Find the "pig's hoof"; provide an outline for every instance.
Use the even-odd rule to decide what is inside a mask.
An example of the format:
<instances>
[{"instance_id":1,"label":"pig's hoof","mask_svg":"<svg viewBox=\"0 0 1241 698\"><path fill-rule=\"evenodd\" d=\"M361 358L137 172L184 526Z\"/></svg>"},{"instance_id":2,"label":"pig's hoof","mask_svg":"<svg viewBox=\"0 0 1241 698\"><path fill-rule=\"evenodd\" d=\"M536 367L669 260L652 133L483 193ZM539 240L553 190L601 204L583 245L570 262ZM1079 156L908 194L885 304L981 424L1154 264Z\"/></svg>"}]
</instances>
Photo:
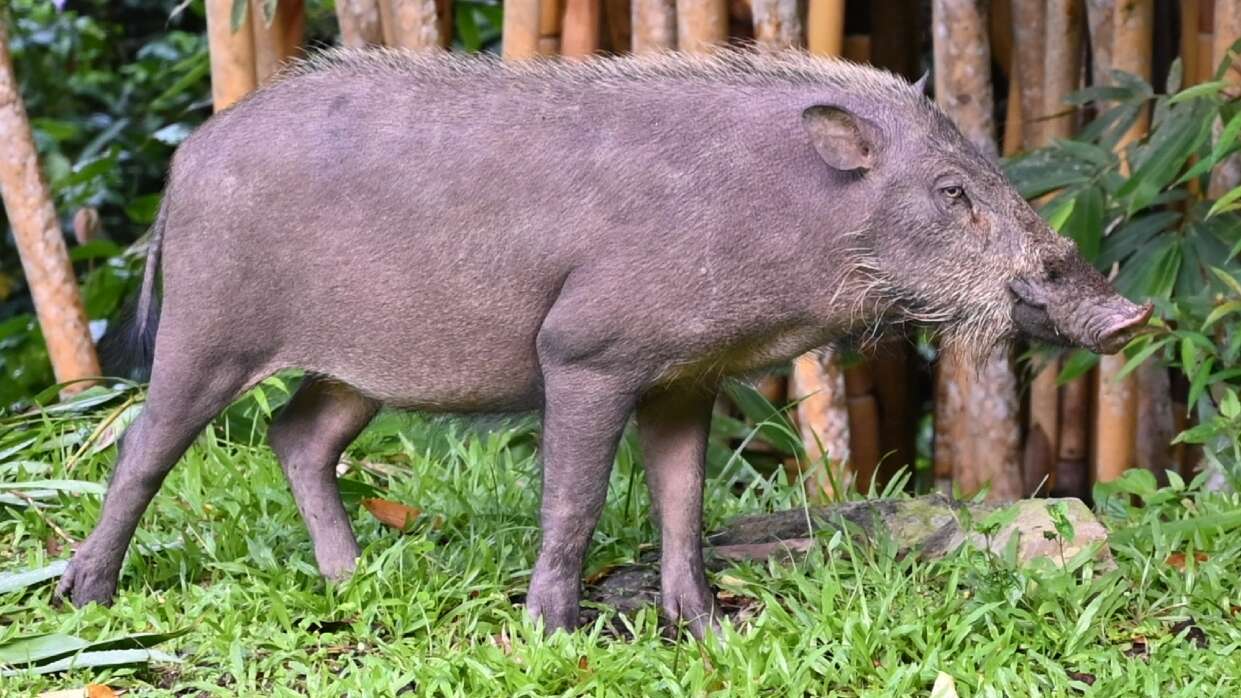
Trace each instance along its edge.
<instances>
[{"instance_id":1,"label":"pig's hoof","mask_svg":"<svg viewBox=\"0 0 1241 698\"><path fill-rule=\"evenodd\" d=\"M571 631L578 626L579 610L579 593L575 579L573 586L565 585L543 584L536 581L532 582L527 598L527 610L533 620L542 620L545 633L550 636L557 630Z\"/></svg>"},{"instance_id":2,"label":"pig's hoof","mask_svg":"<svg viewBox=\"0 0 1241 698\"><path fill-rule=\"evenodd\" d=\"M685 629L695 638L701 640L709 632L718 632L721 613L713 592L707 587L678 591L665 591L662 595L661 604L666 619L672 624Z\"/></svg>"},{"instance_id":3,"label":"pig's hoof","mask_svg":"<svg viewBox=\"0 0 1241 698\"><path fill-rule=\"evenodd\" d=\"M104 562L94 560L88 553L84 547L71 560L55 591L54 600L58 603L69 602L78 608L94 602L104 605L110 605L116 592L118 572Z\"/></svg>"}]
</instances>

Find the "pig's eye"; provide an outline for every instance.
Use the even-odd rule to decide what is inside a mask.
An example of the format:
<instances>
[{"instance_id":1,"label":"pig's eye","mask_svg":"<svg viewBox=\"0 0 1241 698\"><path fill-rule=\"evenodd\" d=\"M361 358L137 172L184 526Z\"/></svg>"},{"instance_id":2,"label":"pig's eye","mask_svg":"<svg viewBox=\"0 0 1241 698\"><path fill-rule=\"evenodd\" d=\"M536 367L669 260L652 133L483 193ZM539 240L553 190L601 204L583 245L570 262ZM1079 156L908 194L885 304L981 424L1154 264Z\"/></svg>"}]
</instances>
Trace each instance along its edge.
<instances>
[{"instance_id":1,"label":"pig's eye","mask_svg":"<svg viewBox=\"0 0 1241 698\"><path fill-rule=\"evenodd\" d=\"M940 191L949 201L956 202L964 197L964 190L961 186L955 185L947 185L949 186L942 187Z\"/></svg>"}]
</instances>

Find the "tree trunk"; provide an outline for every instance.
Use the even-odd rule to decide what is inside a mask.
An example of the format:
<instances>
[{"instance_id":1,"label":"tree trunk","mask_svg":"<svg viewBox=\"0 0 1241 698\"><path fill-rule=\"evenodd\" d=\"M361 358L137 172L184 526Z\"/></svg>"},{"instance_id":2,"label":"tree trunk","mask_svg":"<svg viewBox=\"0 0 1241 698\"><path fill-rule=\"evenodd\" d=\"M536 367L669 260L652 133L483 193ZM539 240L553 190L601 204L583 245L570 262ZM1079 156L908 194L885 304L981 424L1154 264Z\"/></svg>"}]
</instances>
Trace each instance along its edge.
<instances>
[{"instance_id":1,"label":"tree trunk","mask_svg":"<svg viewBox=\"0 0 1241 698\"><path fill-rule=\"evenodd\" d=\"M850 428L844 374L829 351L820 357L810 352L794 359L789 386L790 399L799 401L796 412L799 429L806 451L806 462L800 470L811 473L804 483L808 494L813 500L829 500L843 493L836 488L848 485L846 464L850 458Z\"/></svg>"},{"instance_id":2,"label":"tree trunk","mask_svg":"<svg viewBox=\"0 0 1241 698\"><path fill-rule=\"evenodd\" d=\"M263 85L276 73L284 61L293 56L299 51L304 30L305 11L304 0L280 0L270 21L264 16L263 0L251 0L251 18L253 25L256 82Z\"/></svg>"},{"instance_id":3,"label":"tree trunk","mask_svg":"<svg viewBox=\"0 0 1241 698\"><path fill-rule=\"evenodd\" d=\"M991 499L1019 498L1022 492L1016 380L1007 351L1000 350L987 358L978 373L949 351L942 353L939 380L952 382L960 393L959 412L950 412L957 400L947 399L937 407L937 418L947 420L946 428L938 431L950 439L954 482L964 492L977 491L984 483L991 482ZM932 3L936 101L978 149L992 158L996 157L990 76L990 55L985 6L971 0L936 0Z\"/></svg>"},{"instance_id":4,"label":"tree trunk","mask_svg":"<svg viewBox=\"0 0 1241 698\"><path fill-rule=\"evenodd\" d=\"M632 49L634 53L644 53L675 48L677 39L677 11L673 0L632 0Z\"/></svg>"},{"instance_id":5,"label":"tree trunk","mask_svg":"<svg viewBox=\"0 0 1241 698\"><path fill-rule=\"evenodd\" d=\"M755 38L761 48L778 50L801 46L803 31L798 0L753 0L752 9Z\"/></svg>"},{"instance_id":6,"label":"tree trunk","mask_svg":"<svg viewBox=\"0 0 1241 698\"><path fill-rule=\"evenodd\" d=\"M677 0L676 5L678 47L684 52L708 52L726 42L728 37L728 9L726 0Z\"/></svg>"},{"instance_id":7,"label":"tree trunk","mask_svg":"<svg viewBox=\"0 0 1241 698\"><path fill-rule=\"evenodd\" d=\"M1196 0L1198 23L1196 37L1196 41L1198 60L1198 74L1196 82L1200 83L1213 80L1215 71L1219 64L1212 64L1213 49L1214 13L1214 0Z\"/></svg>"},{"instance_id":8,"label":"tree trunk","mask_svg":"<svg viewBox=\"0 0 1241 698\"><path fill-rule=\"evenodd\" d=\"M255 68L255 51L252 28L253 24L247 12L243 18L241 25L235 33L231 26L233 0L206 0L206 13L213 105L215 111L223 110L255 89L257 83Z\"/></svg>"},{"instance_id":9,"label":"tree trunk","mask_svg":"<svg viewBox=\"0 0 1241 698\"><path fill-rule=\"evenodd\" d=\"M600 50L600 25L602 6L601 0L566 0L562 29L561 46L562 55L569 57L588 57Z\"/></svg>"},{"instance_id":10,"label":"tree trunk","mask_svg":"<svg viewBox=\"0 0 1241 698\"><path fill-rule=\"evenodd\" d=\"M50 193L39 166L38 156L8 49L8 27L5 19L0 15L0 192L17 247L56 380L62 382L97 376L101 373L76 279ZM87 383L79 383L65 389L65 393L79 392Z\"/></svg>"},{"instance_id":11,"label":"tree trunk","mask_svg":"<svg viewBox=\"0 0 1241 698\"><path fill-rule=\"evenodd\" d=\"M879 410L879 440L881 460L878 466L877 477L881 485L887 485L901 468L907 468L913 476L916 459L916 410L913 399L913 384L915 379L910 361L909 343L903 340L893 340L882 345L873 352L869 359L875 381L875 396Z\"/></svg>"},{"instance_id":12,"label":"tree trunk","mask_svg":"<svg viewBox=\"0 0 1241 698\"><path fill-rule=\"evenodd\" d=\"M1223 79L1230 84L1229 91L1234 99L1241 84L1241 56L1229 53L1230 46L1241 37L1241 3L1237 0L1214 0L1214 21L1213 44L1210 67L1213 72L1224 60L1229 60L1230 66ZM1241 184L1241 154L1233 154L1219 163L1212 173L1208 193L1210 197L1217 198ZM1216 137L1222 131L1222 124L1216 123Z\"/></svg>"},{"instance_id":13,"label":"tree trunk","mask_svg":"<svg viewBox=\"0 0 1241 698\"><path fill-rule=\"evenodd\" d=\"M1126 361L1123 355L1102 357L1097 371L1094 458L1095 482L1105 482L1115 479L1134 464L1134 442L1137 419L1136 381L1132 374L1119 381L1115 378ZM1115 5L1112 30L1112 68L1140 76L1149 82L1151 75L1153 0L1125 0ZM1128 166L1123 156L1125 146L1145 135L1149 124L1149 113L1144 109L1135 123L1120 139L1116 149L1122 153L1121 172L1127 176Z\"/></svg>"},{"instance_id":14,"label":"tree trunk","mask_svg":"<svg viewBox=\"0 0 1241 698\"><path fill-rule=\"evenodd\" d=\"M809 0L807 12L807 47L810 52L818 55L839 56L843 55L844 39L844 24L845 0Z\"/></svg>"},{"instance_id":15,"label":"tree trunk","mask_svg":"<svg viewBox=\"0 0 1241 698\"><path fill-rule=\"evenodd\" d=\"M1113 66L1113 44L1115 5L1115 0L1086 0L1092 65L1091 77L1093 85L1105 85L1111 82L1110 74Z\"/></svg>"},{"instance_id":16,"label":"tree trunk","mask_svg":"<svg viewBox=\"0 0 1241 698\"><path fill-rule=\"evenodd\" d=\"M347 47L358 48L382 43L383 36L379 8L377 0L336 0L335 4L342 44Z\"/></svg>"},{"instance_id":17,"label":"tree trunk","mask_svg":"<svg viewBox=\"0 0 1241 698\"><path fill-rule=\"evenodd\" d=\"M1180 4L1180 33L1178 41L1180 58L1182 62L1182 86L1187 87L1198 83L1200 70L1199 61L1205 57L1200 57L1198 49L1199 0L1182 0Z\"/></svg>"},{"instance_id":18,"label":"tree trunk","mask_svg":"<svg viewBox=\"0 0 1241 698\"><path fill-rule=\"evenodd\" d=\"M439 9L435 0L391 0L391 12L394 25L392 32L394 46L410 49L425 50L442 46L440 32Z\"/></svg>"},{"instance_id":19,"label":"tree trunk","mask_svg":"<svg viewBox=\"0 0 1241 698\"><path fill-rule=\"evenodd\" d=\"M502 35L502 54L505 59L514 60L532 58L539 54L540 0L506 0L504 8Z\"/></svg>"}]
</instances>

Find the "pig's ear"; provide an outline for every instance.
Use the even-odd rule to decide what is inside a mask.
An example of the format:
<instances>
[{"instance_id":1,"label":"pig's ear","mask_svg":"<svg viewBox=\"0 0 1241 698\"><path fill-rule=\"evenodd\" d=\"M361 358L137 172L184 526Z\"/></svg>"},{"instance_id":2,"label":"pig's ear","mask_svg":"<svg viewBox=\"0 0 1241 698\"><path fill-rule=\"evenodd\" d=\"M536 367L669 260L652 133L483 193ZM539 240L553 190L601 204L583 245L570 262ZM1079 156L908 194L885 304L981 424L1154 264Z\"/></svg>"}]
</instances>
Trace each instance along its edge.
<instances>
[{"instance_id":1,"label":"pig's ear","mask_svg":"<svg viewBox=\"0 0 1241 698\"><path fill-rule=\"evenodd\" d=\"M875 145L869 135L872 131L860 118L845 110L833 106L815 105L802 111L802 122L813 146L826 163L833 168L841 171L868 170L873 167L875 160Z\"/></svg>"}]
</instances>

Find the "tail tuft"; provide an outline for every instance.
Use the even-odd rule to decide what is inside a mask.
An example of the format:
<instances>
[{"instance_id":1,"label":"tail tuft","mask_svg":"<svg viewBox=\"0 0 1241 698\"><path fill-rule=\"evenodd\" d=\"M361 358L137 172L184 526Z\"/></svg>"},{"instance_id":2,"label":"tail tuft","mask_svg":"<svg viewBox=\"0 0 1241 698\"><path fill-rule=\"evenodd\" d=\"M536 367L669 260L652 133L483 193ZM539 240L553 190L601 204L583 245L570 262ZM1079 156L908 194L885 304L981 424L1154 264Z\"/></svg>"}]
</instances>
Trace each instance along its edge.
<instances>
[{"instance_id":1,"label":"tail tuft","mask_svg":"<svg viewBox=\"0 0 1241 698\"><path fill-rule=\"evenodd\" d=\"M154 357L154 349L159 320L159 302L147 303L146 319L139 317L139 300L136 296L127 301L118 321L108 327L97 347L104 375L144 382L149 380Z\"/></svg>"}]
</instances>

